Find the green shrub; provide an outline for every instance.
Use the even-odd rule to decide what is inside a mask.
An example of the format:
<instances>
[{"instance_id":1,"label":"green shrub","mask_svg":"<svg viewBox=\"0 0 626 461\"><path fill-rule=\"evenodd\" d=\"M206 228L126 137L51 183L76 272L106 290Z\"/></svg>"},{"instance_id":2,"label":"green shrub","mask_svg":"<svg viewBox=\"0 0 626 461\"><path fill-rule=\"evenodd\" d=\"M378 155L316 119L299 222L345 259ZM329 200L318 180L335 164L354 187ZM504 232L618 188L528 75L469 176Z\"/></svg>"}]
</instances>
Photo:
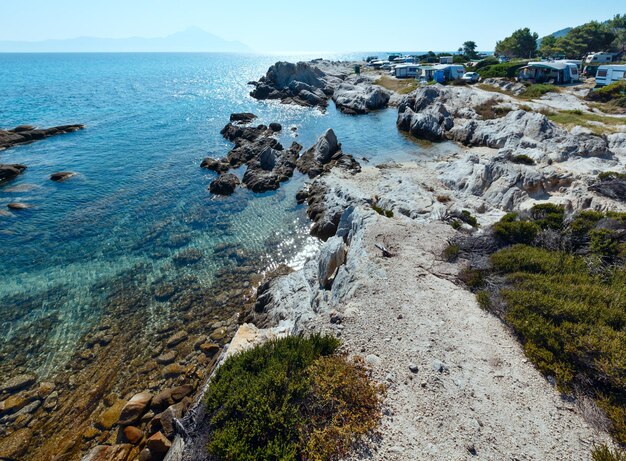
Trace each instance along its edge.
<instances>
[{"instance_id":1,"label":"green shrub","mask_svg":"<svg viewBox=\"0 0 626 461\"><path fill-rule=\"evenodd\" d=\"M535 164L535 161L530 157L524 154L519 154L521 155L515 155L511 157L511 161L514 163L518 164L533 165Z\"/></svg>"},{"instance_id":2,"label":"green shrub","mask_svg":"<svg viewBox=\"0 0 626 461\"><path fill-rule=\"evenodd\" d=\"M620 244L619 235L616 231L607 229L594 229L589 232L590 242L590 250L594 253L602 257L611 259L618 255L620 248Z\"/></svg>"},{"instance_id":3,"label":"green shrub","mask_svg":"<svg viewBox=\"0 0 626 461\"><path fill-rule=\"evenodd\" d=\"M609 103L614 102L618 102L626 97L626 81L619 81L610 84L606 86L600 88L589 92L585 99L591 101Z\"/></svg>"},{"instance_id":4,"label":"green shrub","mask_svg":"<svg viewBox=\"0 0 626 461\"><path fill-rule=\"evenodd\" d=\"M309 338L289 337L272 341L229 358L217 371L206 393L207 412L210 416L210 438L207 449L211 455L224 460L279 460L304 459L333 460L345 455L357 438L375 427L380 415L380 387L371 383L362 364L349 362L343 357L335 355L340 341L330 336L315 335Z\"/></svg>"},{"instance_id":5,"label":"green shrub","mask_svg":"<svg viewBox=\"0 0 626 461\"><path fill-rule=\"evenodd\" d=\"M592 452L592 461L626 461L626 453L622 451L615 450L615 451L612 450L604 444L594 448Z\"/></svg>"},{"instance_id":6,"label":"green shrub","mask_svg":"<svg viewBox=\"0 0 626 461\"><path fill-rule=\"evenodd\" d=\"M532 219L543 229L559 230L563 228L565 213L565 209L561 206L549 203L539 204L532 207L531 214Z\"/></svg>"},{"instance_id":7,"label":"green shrub","mask_svg":"<svg viewBox=\"0 0 626 461\"><path fill-rule=\"evenodd\" d=\"M501 241L508 244L515 244L519 243L524 244L529 244L535 239L540 229L538 225L532 222L526 221L509 221L510 217L506 216L507 220L503 220L493 225L494 235Z\"/></svg>"},{"instance_id":8,"label":"green shrub","mask_svg":"<svg viewBox=\"0 0 626 461\"><path fill-rule=\"evenodd\" d=\"M481 288L484 286L485 278L485 272L480 270L469 268L462 270L459 274L459 279L468 286L469 289L476 290Z\"/></svg>"},{"instance_id":9,"label":"green shrub","mask_svg":"<svg viewBox=\"0 0 626 461\"><path fill-rule=\"evenodd\" d=\"M515 61L517 62L512 62L492 64L481 67L476 66L475 71L483 78L515 78L519 69L527 65L528 61Z\"/></svg>"},{"instance_id":10,"label":"green shrub","mask_svg":"<svg viewBox=\"0 0 626 461\"><path fill-rule=\"evenodd\" d=\"M534 99L539 98L545 94L551 92L555 92L557 93L561 91L557 86L549 84L532 84L526 88L523 92L519 94L519 97L527 99Z\"/></svg>"},{"instance_id":11,"label":"green shrub","mask_svg":"<svg viewBox=\"0 0 626 461\"><path fill-rule=\"evenodd\" d=\"M461 213L460 219L467 224L468 224L473 227L478 227L478 223L477 218L472 215L468 210L462 210Z\"/></svg>"},{"instance_id":12,"label":"green shrub","mask_svg":"<svg viewBox=\"0 0 626 461\"><path fill-rule=\"evenodd\" d=\"M491 297L488 291L484 290L481 290L476 293L477 301L480 307L485 310L490 310L492 307Z\"/></svg>"},{"instance_id":13,"label":"green shrub","mask_svg":"<svg viewBox=\"0 0 626 461\"><path fill-rule=\"evenodd\" d=\"M460 229L462 226L462 221L458 219L453 219L450 223L451 227L456 230Z\"/></svg>"},{"instance_id":14,"label":"green shrub","mask_svg":"<svg viewBox=\"0 0 626 461\"><path fill-rule=\"evenodd\" d=\"M460 251L460 246L457 244L451 243L445 248L443 252L443 256L445 260L450 262L454 261L458 258Z\"/></svg>"},{"instance_id":15,"label":"green shrub","mask_svg":"<svg viewBox=\"0 0 626 461\"><path fill-rule=\"evenodd\" d=\"M599 174L598 175L598 179L601 181L615 180L616 179L626 180L626 173L621 173L610 171L606 171L608 172L603 172Z\"/></svg>"},{"instance_id":16,"label":"green shrub","mask_svg":"<svg viewBox=\"0 0 626 461\"><path fill-rule=\"evenodd\" d=\"M371 206L373 210L377 212L379 214L388 218L392 218L394 215L393 211L385 209L375 204L372 204Z\"/></svg>"}]
</instances>

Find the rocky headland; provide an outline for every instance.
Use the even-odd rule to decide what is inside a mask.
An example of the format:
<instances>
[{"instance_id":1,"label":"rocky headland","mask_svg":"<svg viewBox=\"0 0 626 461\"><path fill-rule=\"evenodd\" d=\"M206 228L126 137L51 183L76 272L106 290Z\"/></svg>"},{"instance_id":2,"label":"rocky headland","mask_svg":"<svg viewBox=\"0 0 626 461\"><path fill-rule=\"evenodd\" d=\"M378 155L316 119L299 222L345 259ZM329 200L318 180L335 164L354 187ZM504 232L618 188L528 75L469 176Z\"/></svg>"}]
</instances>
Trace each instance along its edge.
<instances>
[{"instance_id":1,"label":"rocky headland","mask_svg":"<svg viewBox=\"0 0 626 461\"><path fill-rule=\"evenodd\" d=\"M597 422L595 406L583 397L565 397L529 362L516 338L497 318L481 309L473 295L457 282L463 264L449 263L441 253L458 233L477 233L475 225L489 226L509 211L526 209L537 203L555 203L571 212L584 209L626 211L623 173L626 162L626 132L617 130L601 134L582 127L563 127L541 112L571 105L571 94L551 95L532 101L516 99L518 88L498 79L488 83L505 92L475 87L424 86L405 96L391 95L398 104L397 128L418 139L433 142L454 142L458 148L449 153L405 163L390 162L361 168L359 175L340 169L325 170L296 195L298 202L306 203L314 234L325 240L318 253L299 270L277 273L258 288L254 305L231 345L234 351L280 335L328 331L342 339L346 353L362 356L377 378L388 385L380 435L366 442L368 458L384 460L481 458L498 459L588 460L593 446L611 441L603 426ZM169 460L205 459L206 422L200 402L195 415L184 420L189 436L177 438ZM264 94L291 104L298 86L285 90L288 76L277 80L275 67L261 82ZM476 216L477 224L467 219L457 230L449 224L456 217ZM327 96L342 84L334 80L319 87ZM601 178L598 173L615 170L620 174ZM307 68L298 66L298 79ZM317 80L325 76L314 70ZM583 111L595 110L582 104Z\"/></svg>"},{"instance_id":2,"label":"rocky headland","mask_svg":"<svg viewBox=\"0 0 626 461\"><path fill-rule=\"evenodd\" d=\"M347 114L365 114L369 112L386 108L390 101L391 93L383 88L374 84L371 78L356 76L353 69L355 63L337 62L321 60L315 60L310 62L299 62L295 64L286 62L278 62L270 67L266 75L255 82L249 82L256 88L249 94L256 99L263 100L279 100L285 104L293 104L324 109L328 106L328 102L332 99L338 109Z\"/></svg>"}]
</instances>

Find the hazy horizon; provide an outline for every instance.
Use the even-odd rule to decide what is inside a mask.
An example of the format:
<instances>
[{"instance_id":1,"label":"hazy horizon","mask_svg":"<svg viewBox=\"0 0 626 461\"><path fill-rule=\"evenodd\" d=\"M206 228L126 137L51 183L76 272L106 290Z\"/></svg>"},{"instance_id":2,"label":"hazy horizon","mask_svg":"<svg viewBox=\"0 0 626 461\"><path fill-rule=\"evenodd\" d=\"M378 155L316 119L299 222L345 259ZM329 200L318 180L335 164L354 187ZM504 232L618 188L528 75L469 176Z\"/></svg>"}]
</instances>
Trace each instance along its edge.
<instances>
[{"instance_id":1,"label":"hazy horizon","mask_svg":"<svg viewBox=\"0 0 626 461\"><path fill-rule=\"evenodd\" d=\"M562 29L594 20L607 20L617 14L625 13L622 2L611 0L596 4L591 12L587 3L558 1L548 2L533 0L518 4L490 1L477 4L459 0L447 0L445 9L431 3L403 5L386 10L371 0L338 2L327 0L318 0L314 6L294 4L285 0L277 0L262 4L244 0L234 3L194 0L137 0L130 3L121 0L78 2L74 0L58 0L53 3L41 0L30 0L27 17L24 21L24 7L16 3L8 3L0 6L4 18L19 17L21 21L6 21L0 32L1 52L19 52L21 46L53 43L62 47L63 43L80 48L76 42L94 40L116 43L117 51L134 51L138 41L162 41L184 31L200 29L215 39L215 51L231 51L227 46L266 54L363 52L369 50L432 50L437 51L456 50L465 41L474 40L482 51L493 50L496 42L520 27L528 27L541 37ZM168 43L162 42L163 51L170 51ZM186 47L197 48L191 41ZM178 51L198 51L186 48Z\"/></svg>"}]
</instances>

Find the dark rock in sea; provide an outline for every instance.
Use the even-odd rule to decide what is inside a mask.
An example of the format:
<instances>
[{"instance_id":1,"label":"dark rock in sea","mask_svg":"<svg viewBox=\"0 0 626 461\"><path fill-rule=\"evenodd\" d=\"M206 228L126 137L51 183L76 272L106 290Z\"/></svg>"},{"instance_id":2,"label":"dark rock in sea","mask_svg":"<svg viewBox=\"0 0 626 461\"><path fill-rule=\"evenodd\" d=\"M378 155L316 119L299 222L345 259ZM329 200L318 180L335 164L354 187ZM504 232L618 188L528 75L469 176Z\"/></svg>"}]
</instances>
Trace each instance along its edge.
<instances>
[{"instance_id":1,"label":"dark rock in sea","mask_svg":"<svg viewBox=\"0 0 626 461\"><path fill-rule=\"evenodd\" d=\"M234 113L230 115L230 121L233 122L244 123L244 124L252 122L252 121L258 117L254 114L250 113Z\"/></svg>"},{"instance_id":2,"label":"dark rock in sea","mask_svg":"<svg viewBox=\"0 0 626 461\"><path fill-rule=\"evenodd\" d=\"M0 130L0 150L15 146L16 145L28 143L48 137L77 131L84 128L84 125L77 124L75 125L66 125L43 129L38 129L32 126L26 125L19 126L11 130Z\"/></svg>"},{"instance_id":3,"label":"dark rock in sea","mask_svg":"<svg viewBox=\"0 0 626 461\"><path fill-rule=\"evenodd\" d=\"M50 179L57 182L64 181L76 175L76 173L72 172L58 172L50 175Z\"/></svg>"},{"instance_id":4,"label":"dark rock in sea","mask_svg":"<svg viewBox=\"0 0 626 461\"><path fill-rule=\"evenodd\" d=\"M335 133L332 129L328 129L318 140L315 145L306 151L299 159L297 163L298 170L312 178L316 177L334 167L340 167L345 169L354 173L360 172L361 168L360 165L352 155L344 154L341 150L341 145L337 140Z\"/></svg>"},{"instance_id":5,"label":"dark rock in sea","mask_svg":"<svg viewBox=\"0 0 626 461\"><path fill-rule=\"evenodd\" d=\"M258 157L248 162L248 167L243 178L243 183L251 190L255 192L262 192L279 189L281 182L287 181L292 176L295 169L298 156L302 146L294 142L291 147L287 150L278 151L267 146Z\"/></svg>"},{"instance_id":6,"label":"dark rock in sea","mask_svg":"<svg viewBox=\"0 0 626 461\"><path fill-rule=\"evenodd\" d=\"M211 193L218 195L231 195L236 189L240 182L239 178L235 175L230 173L220 175L217 179L216 179L210 183L209 189Z\"/></svg>"},{"instance_id":7,"label":"dark rock in sea","mask_svg":"<svg viewBox=\"0 0 626 461\"><path fill-rule=\"evenodd\" d=\"M250 93L252 97L259 100L272 99L278 99L285 103L291 103L309 107L318 107L325 108L328 104L328 97L334 92L328 82L326 73L313 64L304 62L293 63L285 62L278 62L271 66L264 77L257 82L250 82L256 88Z\"/></svg>"},{"instance_id":8,"label":"dark rock in sea","mask_svg":"<svg viewBox=\"0 0 626 461\"><path fill-rule=\"evenodd\" d=\"M0 164L0 183L14 178L21 174L27 168L25 165L17 164Z\"/></svg>"},{"instance_id":9,"label":"dark rock in sea","mask_svg":"<svg viewBox=\"0 0 626 461\"><path fill-rule=\"evenodd\" d=\"M616 178L600 181L599 182L589 187L589 189L600 194L613 199L622 201L626 201L626 179Z\"/></svg>"},{"instance_id":10,"label":"dark rock in sea","mask_svg":"<svg viewBox=\"0 0 626 461\"><path fill-rule=\"evenodd\" d=\"M226 162L208 157L203 160L201 164L201 168L205 168L216 172L220 174L228 172L231 166L228 162Z\"/></svg>"},{"instance_id":11,"label":"dark rock in sea","mask_svg":"<svg viewBox=\"0 0 626 461\"><path fill-rule=\"evenodd\" d=\"M7 206L8 208L14 210L24 210L32 207L31 206L31 205L26 203L18 202L8 203Z\"/></svg>"},{"instance_id":12,"label":"dark rock in sea","mask_svg":"<svg viewBox=\"0 0 626 461\"><path fill-rule=\"evenodd\" d=\"M278 132L282 131L282 125L278 123L274 122L272 123L270 123L269 126L270 130L275 131L273 132Z\"/></svg>"}]
</instances>

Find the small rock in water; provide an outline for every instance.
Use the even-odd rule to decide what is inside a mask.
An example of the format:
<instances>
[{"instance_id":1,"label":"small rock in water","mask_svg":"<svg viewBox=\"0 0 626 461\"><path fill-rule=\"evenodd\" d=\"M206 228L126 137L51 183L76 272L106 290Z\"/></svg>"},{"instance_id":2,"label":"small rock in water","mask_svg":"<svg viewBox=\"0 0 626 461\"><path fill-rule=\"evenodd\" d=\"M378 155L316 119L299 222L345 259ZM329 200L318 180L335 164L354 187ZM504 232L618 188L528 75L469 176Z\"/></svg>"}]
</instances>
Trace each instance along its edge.
<instances>
[{"instance_id":1,"label":"small rock in water","mask_svg":"<svg viewBox=\"0 0 626 461\"><path fill-rule=\"evenodd\" d=\"M31 206L31 205L26 203L18 202L8 203L7 206L8 208L14 210L24 210L32 207Z\"/></svg>"},{"instance_id":2,"label":"small rock in water","mask_svg":"<svg viewBox=\"0 0 626 461\"><path fill-rule=\"evenodd\" d=\"M188 335L186 331L183 330L178 332L173 335L167 340L166 345L169 349L179 344L185 340L187 339Z\"/></svg>"},{"instance_id":3,"label":"small rock in water","mask_svg":"<svg viewBox=\"0 0 626 461\"><path fill-rule=\"evenodd\" d=\"M278 132L282 130L282 125L279 123L274 122L269 124L269 128L274 132Z\"/></svg>"},{"instance_id":4,"label":"small rock in water","mask_svg":"<svg viewBox=\"0 0 626 461\"><path fill-rule=\"evenodd\" d=\"M162 365L166 365L171 363L175 361L176 356L176 352L174 351L169 351L159 356L155 359L158 364Z\"/></svg>"},{"instance_id":5,"label":"small rock in water","mask_svg":"<svg viewBox=\"0 0 626 461\"><path fill-rule=\"evenodd\" d=\"M409 364L409 370L413 373L418 373L419 369L418 366L413 363Z\"/></svg>"},{"instance_id":6,"label":"small rock in water","mask_svg":"<svg viewBox=\"0 0 626 461\"><path fill-rule=\"evenodd\" d=\"M53 181L57 182L64 181L76 175L76 173L72 172L57 172L50 175L50 179Z\"/></svg>"}]
</instances>

